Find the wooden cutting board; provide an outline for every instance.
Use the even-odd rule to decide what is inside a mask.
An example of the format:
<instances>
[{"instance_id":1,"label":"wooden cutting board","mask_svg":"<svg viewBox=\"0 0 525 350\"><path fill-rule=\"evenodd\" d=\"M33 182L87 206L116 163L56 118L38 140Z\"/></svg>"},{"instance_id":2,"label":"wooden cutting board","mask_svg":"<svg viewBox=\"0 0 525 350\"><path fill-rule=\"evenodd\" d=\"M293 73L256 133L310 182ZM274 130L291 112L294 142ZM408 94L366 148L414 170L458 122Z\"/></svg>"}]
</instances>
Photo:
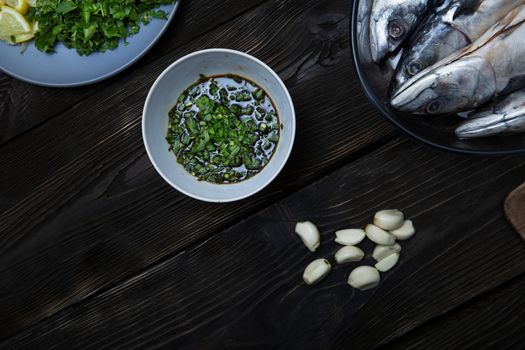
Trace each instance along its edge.
<instances>
[{"instance_id":1,"label":"wooden cutting board","mask_svg":"<svg viewBox=\"0 0 525 350\"><path fill-rule=\"evenodd\" d=\"M508 218L513 225L521 236L525 239L525 183L524 183L510 194L506 200L504 205L506 214Z\"/></svg>"}]
</instances>

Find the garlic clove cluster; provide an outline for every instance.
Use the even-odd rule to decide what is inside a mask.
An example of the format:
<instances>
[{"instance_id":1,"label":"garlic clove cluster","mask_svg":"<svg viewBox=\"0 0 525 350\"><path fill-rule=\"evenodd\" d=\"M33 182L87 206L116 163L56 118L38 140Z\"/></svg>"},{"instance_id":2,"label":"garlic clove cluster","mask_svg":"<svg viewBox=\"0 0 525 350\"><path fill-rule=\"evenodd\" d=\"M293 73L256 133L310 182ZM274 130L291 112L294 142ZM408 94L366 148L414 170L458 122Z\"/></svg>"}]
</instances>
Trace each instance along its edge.
<instances>
[{"instance_id":1,"label":"garlic clove cluster","mask_svg":"<svg viewBox=\"0 0 525 350\"><path fill-rule=\"evenodd\" d=\"M364 229L347 229L335 231L335 242L344 246L335 253L335 261L339 264L362 261L365 256L363 250L356 246L366 238L377 244L373 251L372 256L376 261L375 266L360 266L352 270L347 281L351 287L361 290L367 290L375 287L379 284L381 279L380 272L386 272L392 269L399 261L402 248L400 244L396 243L396 240L406 240L414 236L416 232L412 220L405 220L404 214L396 209L379 210L374 216L373 223L368 225ZM321 240L319 230L311 221L296 223L295 232L299 235L305 245L311 252L315 252L320 245ZM327 276L332 267L328 260L322 258L313 261L304 269L303 279L309 286L319 282Z\"/></svg>"}]
</instances>

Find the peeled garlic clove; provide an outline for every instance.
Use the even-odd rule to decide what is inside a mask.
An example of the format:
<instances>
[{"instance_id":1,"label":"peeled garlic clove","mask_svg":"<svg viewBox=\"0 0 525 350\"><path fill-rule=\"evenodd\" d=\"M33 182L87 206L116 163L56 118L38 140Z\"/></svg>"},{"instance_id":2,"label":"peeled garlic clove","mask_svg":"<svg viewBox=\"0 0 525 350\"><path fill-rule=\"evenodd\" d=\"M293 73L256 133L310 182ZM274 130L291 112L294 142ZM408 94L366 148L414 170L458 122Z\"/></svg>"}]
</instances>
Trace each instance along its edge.
<instances>
[{"instance_id":1,"label":"peeled garlic clove","mask_svg":"<svg viewBox=\"0 0 525 350\"><path fill-rule=\"evenodd\" d=\"M395 230L390 231L390 233L400 240L406 240L412 237L415 233L415 229L411 220L406 220L401 227Z\"/></svg>"},{"instance_id":2,"label":"peeled garlic clove","mask_svg":"<svg viewBox=\"0 0 525 350\"><path fill-rule=\"evenodd\" d=\"M376 268L369 266L360 266L353 270L350 274L348 280L348 284L353 287L360 290L365 290L370 289L375 287L379 284L380 280L380 276L379 272Z\"/></svg>"},{"instance_id":3,"label":"peeled garlic clove","mask_svg":"<svg viewBox=\"0 0 525 350\"><path fill-rule=\"evenodd\" d=\"M365 237L365 231L361 229L348 229L344 230L340 230L335 232L336 236L335 241L340 244L343 245L355 245L360 243Z\"/></svg>"},{"instance_id":4,"label":"peeled garlic clove","mask_svg":"<svg viewBox=\"0 0 525 350\"><path fill-rule=\"evenodd\" d=\"M306 284L312 285L320 281L329 273L331 269L331 265L329 261L325 259L317 259L310 263L306 268L303 274L303 278Z\"/></svg>"},{"instance_id":5,"label":"peeled garlic clove","mask_svg":"<svg viewBox=\"0 0 525 350\"><path fill-rule=\"evenodd\" d=\"M365 231L367 237L372 241L376 243L381 245L385 245L389 246L394 244L396 239L393 235L382 229L374 225L370 224L366 226Z\"/></svg>"},{"instance_id":6,"label":"peeled garlic clove","mask_svg":"<svg viewBox=\"0 0 525 350\"><path fill-rule=\"evenodd\" d=\"M381 245L377 245L374 250L372 255L373 257L376 261L380 261L387 257L388 256L395 253L399 253L401 251L401 247L398 243L394 243L396 244L389 246Z\"/></svg>"},{"instance_id":7,"label":"peeled garlic clove","mask_svg":"<svg viewBox=\"0 0 525 350\"><path fill-rule=\"evenodd\" d=\"M396 209L389 209L380 211L375 214L373 224L376 226L385 230L393 230L397 229L403 225L404 218L404 214L400 211Z\"/></svg>"},{"instance_id":8,"label":"peeled garlic clove","mask_svg":"<svg viewBox=\"0 0 525 350\"><path fill-rule=\"evenodd\" d=\"M381 260L377 263L375 265L376 269L382 272L384 272L388 271L396 265L398 261L400 256L399 253L394 253Z\"/></svg>"},{"instance_id":9,"label":"peeled garlic clove","mask_svg":"<svg viewBox=\"0 0 525 350\"><path fill-rule=\"evenodd\" d=\"M295 231L301 238L306 247L313 253L320 245L320 234L318 229L312 222L306 221L308 222L301 222L297 223L295 227Z\"/></svg>"},{"instance_id":10,"label":"peeled garlic clove","mask_svg":"<svg viewBox=\"0 0 525 350\"><path fill-rule=\"evenodd\" d=\"M365 254L364 253L360 248L353 246L345 246L337 251L335 255L335 259L338 264L343 264L362 260Z\"/></svg>"}]
</instances>

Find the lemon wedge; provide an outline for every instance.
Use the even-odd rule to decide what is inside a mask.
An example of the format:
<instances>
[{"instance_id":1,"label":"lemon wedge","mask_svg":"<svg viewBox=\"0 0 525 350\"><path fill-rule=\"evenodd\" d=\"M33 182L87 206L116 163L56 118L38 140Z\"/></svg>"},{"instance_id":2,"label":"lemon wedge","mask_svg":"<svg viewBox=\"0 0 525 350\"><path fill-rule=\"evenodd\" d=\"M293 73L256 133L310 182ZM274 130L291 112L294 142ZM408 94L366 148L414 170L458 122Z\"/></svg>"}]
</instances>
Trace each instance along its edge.
<instances>
[{"instance_id":1,"label":"lemon wedge","mask_svg":"<svg viewBox=\"0 0 525 350\"><path fill-rule=\"evenodd\" d=\"M27 0L2 0L5 4L11 7L23 15L26 14L27 11L29 7Z\"/></svg>"},{"instance_id":2,"label":"lemon wedge","mask_svg":"<svg viewBox=\"0 0 525 350\"><path fill-rule=\"evenodd\" d=\"M0 39L13 44L13 37L18 36L16 35L32 33L32 28L29 22L25 18L25 17L13 8L5 5L0 5Z\"/></svg>"}]
</instances>

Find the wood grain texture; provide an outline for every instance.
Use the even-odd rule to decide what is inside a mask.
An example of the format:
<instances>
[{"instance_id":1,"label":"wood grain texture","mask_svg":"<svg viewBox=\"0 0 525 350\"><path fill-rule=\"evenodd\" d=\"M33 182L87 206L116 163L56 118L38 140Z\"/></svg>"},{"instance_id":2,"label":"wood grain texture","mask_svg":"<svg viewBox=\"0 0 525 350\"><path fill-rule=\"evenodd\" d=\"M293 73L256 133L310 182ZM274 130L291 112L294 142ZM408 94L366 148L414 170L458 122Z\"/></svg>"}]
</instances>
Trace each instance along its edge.
<instances>
[{"instance_id":1,"label":"wood grain texture","mask_svg":"<svg viewBox=\"0 0 525 350\"><path fill-rule=\"evenodd\" d=\"M330 172L378 143L386 142L394 135L390 127L376 117L358 88L353 74L348 39L348 2L340 0L305 0L266 2L143 66L139 65L101 91L83 100L70 109L0 148L1 171L0 184L0 280L7 282L0 284L0 338L23 329L89 296L113 285L176 253ZM294 152L284 172L273 185L252 199L230 205L213 205L194 201L174 191L156 174L147 157L141 141L140 120L144 99L155 77L174 60L190 52L211 46L228 47L248 52L268 62L286 81L296 105L298 132Z\"/></svg>"},{"instance_id":2,"label":"wood grain texture","mask_svg":"<svg viewBox=\"0 0 525 350\"><path fill-rule=\"evenodd\" d=\"M7 349L41 348L134 349L170 348L185 349L371 349L394 339L525 272L525 245L508 224L501 209L504 198L525 176L525 159L475 159L439 153L410 142L396 141L305 188L217 235L174 256L103 293L76 304L4 342L0 346ZM335 229L362 226L370 222L375 211L391 207L401 208L414 222L419 233L404 243L400 262L393 270L383 275L379 288L365 292L355 291L346 284L346 277L356 264L336 267L326 279L315 287L306 286L301 278L304 267L315 258L332 256L338 247L333 241ZM295 221L313 220L322 232L322 246L315 254L309 253L293 231ZM369 254L374 247L367 241L362 247ZM513 323L517 330L523 324ZM368 256L364 263L372 263Z\"/></svg>"},{"instance_id":3,"label":"wood grain texture","mask_svg":"<svg viewBox=\"0 0 525 350\"><path fill-rule=\"evenodd\" d=\"M134 69L141 66L146 66L160 55L168 51L173 50L239 15L265 0L221 0L221 4L218 8L212 2L205 0L182 0L181 5L173 21L160 41L156 44L152 50L141 59L131 68L108 80L80 88L58 89L40 87L31 85L12 78L0 71L0 145L29 130L70 109L77 103L101 91L105 95L111 95L113 86L118 83L122 77L132 74Z\"/></svg>"},{"instance_id":4,"label":"wood grain texture","mask_svg":"<svg viewBox=\"0 0 525 350\"><path fill-rule=\"evenodd\" d=\"M497 349L502 350L507 349L511 350L524 348L525 340L525 293L525 275L522 275L508 283L478 298L466 306L437 318L419 328L388 344L380 349L384 350L439 349Z\"/></svg>"},{"instance_id":5,"label":"wood grain texture","mask_svg":"<svg viewBox=\"0 0 525 350\"><path fill-rule=\"evenodd\" d=\"M96 91L100 90L106 83L102 82L91 86L72 89L65 89L61 90L41 87L31 85L13 78L0 71L0 146L18 135L44 122L49 118L69 108L80 99L91 95Z\"/></svg>"},{"instance_id":6,"label":"wood grain texture","mask_svg":"<svg viewBox=\"0 0 525 350\"><path fill-rule=\"evenodd\" d=\"M521 236L525 240L525 183L513 191L505 201L505 211L508 218Z\"/></svg>"}]
</instances>

